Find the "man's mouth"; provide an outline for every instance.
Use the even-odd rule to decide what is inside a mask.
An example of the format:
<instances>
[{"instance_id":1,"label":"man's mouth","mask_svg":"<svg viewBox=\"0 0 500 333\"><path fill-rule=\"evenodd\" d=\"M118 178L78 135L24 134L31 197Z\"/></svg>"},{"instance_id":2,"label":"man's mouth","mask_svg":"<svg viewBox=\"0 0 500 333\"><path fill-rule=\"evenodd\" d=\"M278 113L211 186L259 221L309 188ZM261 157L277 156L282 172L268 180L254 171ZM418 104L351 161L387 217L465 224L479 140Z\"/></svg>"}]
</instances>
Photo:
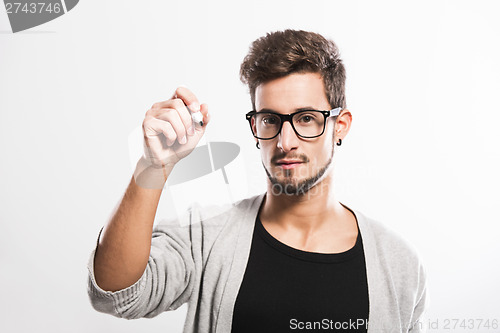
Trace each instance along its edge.
<instances>
[{"instance_id":1,"label":"man's mouth","mask_svg":"<svg viewBox=\"0 0 500 333\"><path fill-rule=\"evenodd\" d=\"M292 169L299 166L300 165L305 162L298 160L287 160L281 159L283 160L278 160L276 163L277 166L283 169Z\"/></svg>"}]
</instances>

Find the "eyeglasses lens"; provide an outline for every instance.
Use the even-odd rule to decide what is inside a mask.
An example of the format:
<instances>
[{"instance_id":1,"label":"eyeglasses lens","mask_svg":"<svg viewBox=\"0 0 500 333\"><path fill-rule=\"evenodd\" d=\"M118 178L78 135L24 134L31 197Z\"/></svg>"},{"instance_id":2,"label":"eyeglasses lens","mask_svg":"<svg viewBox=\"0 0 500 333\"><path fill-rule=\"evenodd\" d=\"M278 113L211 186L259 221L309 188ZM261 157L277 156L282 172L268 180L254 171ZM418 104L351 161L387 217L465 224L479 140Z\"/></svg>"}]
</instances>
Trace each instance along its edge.
<instances>
[{"instance_id":1,"label":"eyeglasses lens","mask_svg":"<svg viewBox=\"0 0 500 333\"><path fill-rule=\"evenodd\" d=\"M292 120L294 129L299 136L306 137L314 137L320 135L324 129L325 119L323 113L316 111L303 111L293 115ZM281 127L281 117L276 114L265 112L259 112L254 115L254 131L256 131L255 135L260 138L264 139L271 138L277 135Z\"/></svg>"}]
</instances>

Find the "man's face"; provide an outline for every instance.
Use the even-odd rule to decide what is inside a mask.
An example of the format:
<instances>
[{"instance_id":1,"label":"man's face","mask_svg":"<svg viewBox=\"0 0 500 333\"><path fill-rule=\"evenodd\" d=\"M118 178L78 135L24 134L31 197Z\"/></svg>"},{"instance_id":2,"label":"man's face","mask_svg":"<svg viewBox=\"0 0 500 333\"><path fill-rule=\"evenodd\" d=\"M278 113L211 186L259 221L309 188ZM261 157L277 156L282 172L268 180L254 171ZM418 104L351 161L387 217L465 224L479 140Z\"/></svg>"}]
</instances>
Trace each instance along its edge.
<instances>
[{"instance_id":1,"label":"man's face","mask_svg":"<svg viewBox=\"0 0 500 333\"><path fill-rule=\"evenodd\" d=\"M329 168L333 154L333 141L334 119L329 117L324 132L320 137L307 139L297 136L289 122L284 122L280 134L275 138L268 140L259 140L261 149L262 162L273 188L272 191L276 194L286 194L291 195L304 194L328 175ZM257 111L272 111L282 114L289 114L305 108L319 110L330 110L331 108L326 96L323 81L319 73L292 74L260 85L255 90L255 105Z\"/></svg>"}]
</instances>

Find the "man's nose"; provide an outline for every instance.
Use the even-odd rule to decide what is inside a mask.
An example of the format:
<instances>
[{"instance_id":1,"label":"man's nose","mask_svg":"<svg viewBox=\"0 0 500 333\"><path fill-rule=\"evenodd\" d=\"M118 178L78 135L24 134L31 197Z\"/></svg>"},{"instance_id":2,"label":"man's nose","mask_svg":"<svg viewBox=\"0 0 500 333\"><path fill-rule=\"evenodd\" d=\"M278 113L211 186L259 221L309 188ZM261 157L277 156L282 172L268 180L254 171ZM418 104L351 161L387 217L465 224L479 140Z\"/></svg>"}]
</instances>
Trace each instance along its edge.
<instances>
[{"instance_id":1,"label":"man's nose","mask_svg":"<svg viewBox=\"0 0 500 333\"><path fill-rule=\"evenodd\" d=\"M278 136L278 140L277 144L278 148L284 151L284 152L288 152L292 150L297 148L300 140L294 130L290 122L287 121L283 123L280 134Z\"/></svg>"}]
</instances>

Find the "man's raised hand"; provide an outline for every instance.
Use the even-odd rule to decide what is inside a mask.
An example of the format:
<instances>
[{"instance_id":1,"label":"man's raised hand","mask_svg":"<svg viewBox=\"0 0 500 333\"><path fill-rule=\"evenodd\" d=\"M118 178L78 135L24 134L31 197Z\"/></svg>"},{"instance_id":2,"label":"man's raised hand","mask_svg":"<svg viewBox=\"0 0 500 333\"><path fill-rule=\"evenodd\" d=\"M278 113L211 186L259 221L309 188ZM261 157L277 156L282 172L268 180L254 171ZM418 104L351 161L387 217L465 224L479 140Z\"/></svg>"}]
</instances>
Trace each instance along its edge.
<instances>
[{"instance_id":1,"label":"man's raised hand","mask_svg":"<svg viewBox=\"0 0 500 333\"><path fill-rule=\"evenodd\" d=\"M141 186L149 188L162 188L170 171L177 162L191 153L198 143L203 135L210 118L208 114L208 105L200 104L196 96L188 89L184 87L178 87L171 99L156 103L147 111L142 125L144 140L144 155L138 163L134 176L137 183ZM203 116L203 125L197 124L193 121L191 113L201 112Z\"/></svg>"}]
</instances>

